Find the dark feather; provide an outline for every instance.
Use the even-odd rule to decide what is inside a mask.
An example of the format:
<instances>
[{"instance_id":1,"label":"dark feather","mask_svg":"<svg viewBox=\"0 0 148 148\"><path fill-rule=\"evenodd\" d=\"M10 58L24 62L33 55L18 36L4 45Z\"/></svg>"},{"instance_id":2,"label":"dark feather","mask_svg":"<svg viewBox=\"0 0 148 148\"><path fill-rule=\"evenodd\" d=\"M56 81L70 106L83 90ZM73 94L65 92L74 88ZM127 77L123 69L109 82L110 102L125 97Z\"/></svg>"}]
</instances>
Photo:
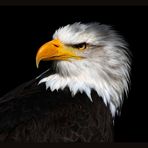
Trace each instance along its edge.
<instances>
[{"instance_id":1,"label":"dark feather","mask_svg":"<svg viewBox=\"0 0 148 148\"><path fill-rule=\"evenodd\" d=\"M46 90L45 85L43 84L38 85L39 79L50 73L49 71L42 75L38 79L34 79L28 82L23 84L7 94L0 99L0 141L30 142L111 142L113 139L113 131L112 118L111 114L109 110L105 105L102 100L95 91L92 91L93 102L90 101L88 97L84 94L79 93L74 96L76 97L71 97L71 93L67 87L63 90L51 92L50 90Z\"/></svg>"}]
</instances>

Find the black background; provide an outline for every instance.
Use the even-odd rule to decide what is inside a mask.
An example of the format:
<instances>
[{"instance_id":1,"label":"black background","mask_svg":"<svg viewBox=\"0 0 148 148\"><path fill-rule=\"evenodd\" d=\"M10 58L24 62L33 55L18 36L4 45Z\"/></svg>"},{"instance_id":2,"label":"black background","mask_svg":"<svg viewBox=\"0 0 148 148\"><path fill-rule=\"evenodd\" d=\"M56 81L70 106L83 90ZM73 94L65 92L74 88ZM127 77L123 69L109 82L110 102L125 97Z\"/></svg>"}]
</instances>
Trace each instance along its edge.
<instances>
[{"instance_id":1,"label":"black background","mask_svg":"<svg viewBox=\"0 0 148 148\"><path fill-rule=\"evenodd\" d=\"M36 53L39 47L44 43L52 39L52 35L56 29L67 24L81 21L82 23L89 22L98 22L110 25L114 27L125 39L129 44L129 48L133 54L132 59L131 88L128 99L124 103L121 116L115 120L115 140L118 142L148 142L148 109L147 102L148 104L147 91L147 65L148 55L146 51L148 50L148 25L147 21L148 17L148 7L116 6L117 7L111 6L66 6L68 7L60 6L39 6L34 7L28 6L24 7L22 6L14 7L6 6L8 7L1 6L0 9L0 97L6 93L22 83L34 78L42 72L48 68L48 64L41 63L41 68L36 69L35 60Z\"/></svg>"}]
</instances>

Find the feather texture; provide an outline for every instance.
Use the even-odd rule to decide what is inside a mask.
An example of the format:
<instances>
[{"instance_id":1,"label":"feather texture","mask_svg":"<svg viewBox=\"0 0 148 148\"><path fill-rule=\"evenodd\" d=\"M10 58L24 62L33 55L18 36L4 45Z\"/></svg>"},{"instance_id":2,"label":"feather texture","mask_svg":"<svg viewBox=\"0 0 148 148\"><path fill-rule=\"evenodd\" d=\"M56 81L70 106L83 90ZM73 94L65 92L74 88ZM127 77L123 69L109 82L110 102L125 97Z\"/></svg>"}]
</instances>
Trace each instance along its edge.
<instances>
[{"instance_id":1,"label":"feather texture","mask_svg":"<svg viewBox=\"0 0 148 148\"><path fill-rule=\"evenodd\" d=\"M125 41L115 31L111 29L111 27L106 25L102 25L98 23L92 23L88 24L74 23L74 24L63 27L57 30L53 36L53 38L57 38L66 45L67 44L76 44L85 42L85 43L89 44L89 47L83 51L76 51L77 55L80 55L86 58L81 60L69 59L69 61L56 61L55 65L57 73L53 75L48 76L42 79L39 84L44 82L46 85L46 89L50 88L51 91L62 89L69 86L72 96L76 95L78 92L82 92L86 93L88 97L92 100L91 91L94 90L103 98L105 105L109 104L110 110L113 117L114 117L119 108L122 106L124 95L128 93L129 78L130 68L130 58L128 49L127 49Z\"/></svg>"},{"instance_id":2,"label":"feather texture","mask_svg":"<svg viewBox=\"0 0 148 148\"><path fill-rule=\"evenodd\" d=\"M77 93L72 99L69 88L66 88L57 92L56 90L52 92L50 90L46 91L44 84L38 85L38 79L34 79L20 86L8 93L0 99L0 141L7 142L110 142L113 140L112 123L112 119L111 115L109 111L105 106L101 98L99 98L95 91L92 92L93 102L90 102L88 97L83 93ZM50 74L50 70L45 74Z\"/></svg>"}]
</instances>

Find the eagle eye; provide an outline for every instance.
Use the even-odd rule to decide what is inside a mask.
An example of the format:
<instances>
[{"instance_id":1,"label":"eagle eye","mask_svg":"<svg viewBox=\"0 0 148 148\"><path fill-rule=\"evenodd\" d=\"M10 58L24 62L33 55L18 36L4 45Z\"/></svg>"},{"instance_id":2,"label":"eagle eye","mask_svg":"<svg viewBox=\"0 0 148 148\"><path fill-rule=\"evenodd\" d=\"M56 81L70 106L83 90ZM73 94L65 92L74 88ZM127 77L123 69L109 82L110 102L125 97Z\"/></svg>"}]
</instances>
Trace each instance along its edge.
<instances>
[{"instance_id":1,"label":"eagle eye","mask_svg":"<svg viewBox=\"0 0 148 148\"><path fill-rule=\"evenodd\" d=\"M80 44L75 44L71 46L74 48L76 48L81 50L86 49L87 45L86 43L78 43Z\"/></svg>"}]
</instances>

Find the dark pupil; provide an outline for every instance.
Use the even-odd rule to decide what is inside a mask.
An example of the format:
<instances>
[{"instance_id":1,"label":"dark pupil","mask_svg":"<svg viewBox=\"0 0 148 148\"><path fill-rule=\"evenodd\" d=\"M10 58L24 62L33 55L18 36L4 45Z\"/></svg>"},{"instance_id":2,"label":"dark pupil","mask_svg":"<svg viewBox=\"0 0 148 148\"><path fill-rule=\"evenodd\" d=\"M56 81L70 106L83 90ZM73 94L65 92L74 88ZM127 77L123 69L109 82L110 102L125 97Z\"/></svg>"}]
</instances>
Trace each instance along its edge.
<instances>
[{"instance_id":1,"label":"dark pupil","mask_svg":"<svg viewBox=\"0 0 148 148\"><path fill-rule=\"evenodd\" d=\"M78 44L72 45L72 47L77 48L86 48L86 43L82 43Z\"/></svg>"}]
</instances>

